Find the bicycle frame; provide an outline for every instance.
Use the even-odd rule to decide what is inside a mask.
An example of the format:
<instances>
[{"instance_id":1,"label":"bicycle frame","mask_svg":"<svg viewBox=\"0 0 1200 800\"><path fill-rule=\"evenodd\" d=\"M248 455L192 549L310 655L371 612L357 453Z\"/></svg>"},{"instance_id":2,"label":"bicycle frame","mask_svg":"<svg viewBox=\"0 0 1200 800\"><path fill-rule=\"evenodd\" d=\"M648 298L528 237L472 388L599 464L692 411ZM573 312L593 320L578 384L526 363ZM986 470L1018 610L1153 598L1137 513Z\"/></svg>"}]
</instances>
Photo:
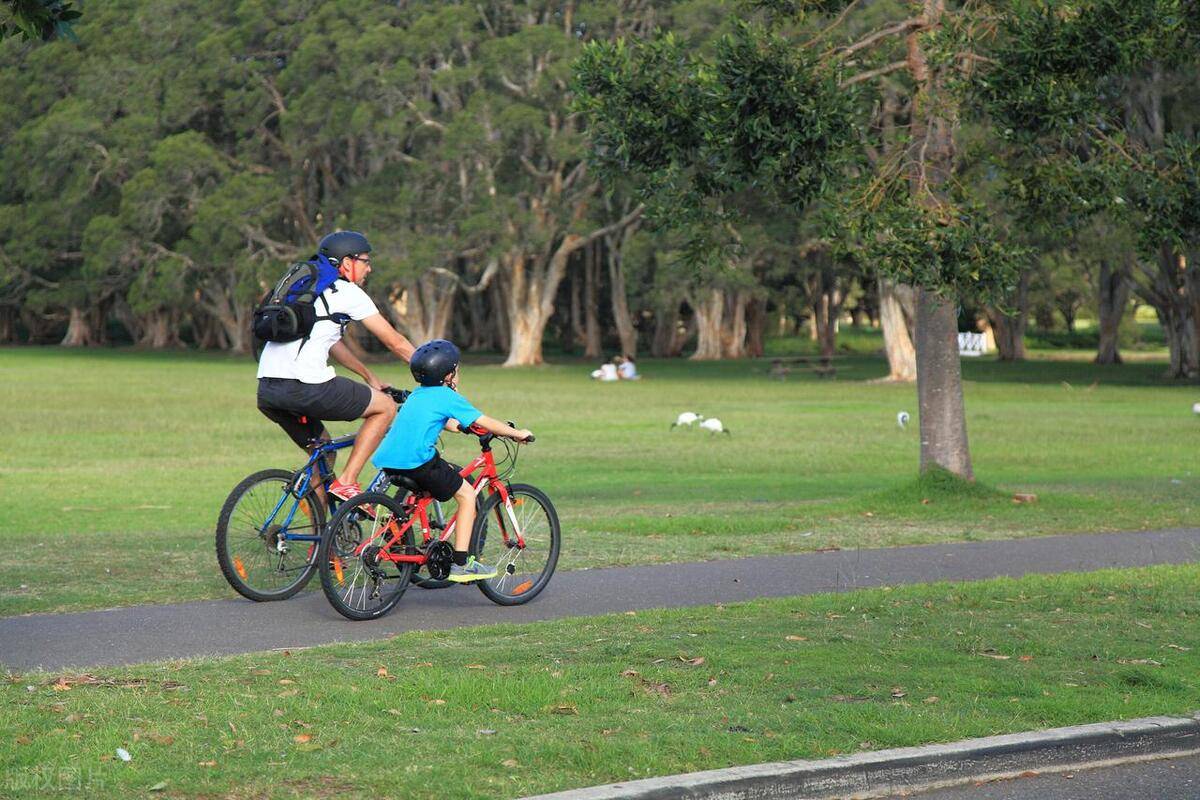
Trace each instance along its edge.
<instances>
[{"instance_id":1,"label":"bicycle frame","mask_svg":"<svg viewBox=\"0 0 1200 800\"><path fill-rule=\"evenodd\" d=\"M352 434L329 440L313 440L314 447L307 462L295 472L290 482L288 492L282 494L262 525L263 529L270 527L287 502L289 496L293 498L293 502L280 526L279 546L288 541L302 541L317 543L322 539L320 533L312 534L292 533L289 529L313 482L314 470L317 474L321 484L327 486L334 476L324 456L353 446L357 434ZM367 491L378 491L387 485L387 475L380 470L370 484Z\"/></svg>"},{"instance_id":2,"label":"bicycle frame","mask_svg":"<svg viewBox=\"0 0 1200 800\"><path fill-rule=\"evenodd\" d=\"M477 497L485 485L491 492L499 494L513 531L516 547L524 549L525 543L512 507L512 500L506 485L499 477L490 445L485 442L481 444L481 453L458 473L471 484ZM436 502L431 495L422 493L411 505L412 511L407 520L400 526L395 519L389 521L383 532L386 541L381 545L378 559L399 563L413 563L419 567L427 562L426 553L408 554L389 553L389 548L419 521L423 538L421 545L427 545L433 538L427 510L430 504ZM444 524L439 541L447 541L456 530L458 511ZM513 545L508 528L501 517L500 528L504 543L509 546ZM356 545L354 555L359 556L368 545L369 539ZM477 469L481 474L475 480L470 477Z\"/></svg>"}]
</instances>

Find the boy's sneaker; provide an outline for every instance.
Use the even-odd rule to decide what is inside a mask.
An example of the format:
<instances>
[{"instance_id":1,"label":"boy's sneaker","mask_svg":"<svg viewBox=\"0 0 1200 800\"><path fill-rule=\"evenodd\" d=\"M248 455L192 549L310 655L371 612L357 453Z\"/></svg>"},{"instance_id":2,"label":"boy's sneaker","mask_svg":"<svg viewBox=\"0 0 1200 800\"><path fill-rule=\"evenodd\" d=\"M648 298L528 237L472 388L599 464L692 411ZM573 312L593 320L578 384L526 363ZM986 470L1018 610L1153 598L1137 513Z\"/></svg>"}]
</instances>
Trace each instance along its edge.
<instances>
[{"instance_id":1,"label":"boy's sneaker","mask_svg":"<svg viewBox=\"0 0 1200 800\"><path fill-rule=\"evenodd\" d=\"M363 493L363 491L359 483L344 484L335 479L330 485L327 491L331 495L343 501L348 501L352 499L356 496ZM363 505L357 509L370 519L375 519L375 511L373 505Z\"/></svg>"},{"instance_id":2,"label":"boy's sneaker","mask_svg":"<svg viewBox=\"0 0 1200 800\"><path fill-rule=\"evenodd\" d=\"M489 579L495 577L498 573L495 567L485 565L477 561L473 556L469 556L466 565L452 565L448 578L451 582L463 583Z\"/></svg>"}]
</instances>

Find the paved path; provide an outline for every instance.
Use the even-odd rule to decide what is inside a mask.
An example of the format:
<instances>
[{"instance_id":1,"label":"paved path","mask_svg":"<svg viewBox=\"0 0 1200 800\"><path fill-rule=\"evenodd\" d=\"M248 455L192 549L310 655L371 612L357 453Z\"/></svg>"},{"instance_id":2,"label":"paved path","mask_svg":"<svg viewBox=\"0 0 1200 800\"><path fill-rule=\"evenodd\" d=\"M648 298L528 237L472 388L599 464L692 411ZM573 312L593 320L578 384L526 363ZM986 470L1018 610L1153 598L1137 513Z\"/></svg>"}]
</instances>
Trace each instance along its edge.
<instances>
[{"instance_id":1,"label":"paved path","mask_svg":"<svg viewBox=\"0 0 1200 800\"><path fill-rule=\"evenodd\" d=\"M897 795L912 800L1126 800L1133 798L1172 800L1200 800L1200 756L1160 760L1058 774L1050 774L928 792Z\"/></svg>"},{"instance_id":2,"label":"paved path","mask_svg":"<svg viewBox=\"0 0 1200 800\"><path fill-rule=\"evenodd\" d=\"M502 608L492 604L470 586L431 591L411 588L391 615L373 622L349 623L330 608L320 590L277 603L255 603L238 598L55 615L45 614L0 618L0 665L16 670L128 664L156 660L239 653L381 638L404 631L525 622L650 608L695 606L752 599L843 591L872 586L970 580L1038 573L1086 571L1109 567L1200 561L1200 528L1150 532L1063 536L1003 541L954 543L887 549L827 552L672 565L560 572L539 598L524 607Z\"/></svg>"}]
</instances>

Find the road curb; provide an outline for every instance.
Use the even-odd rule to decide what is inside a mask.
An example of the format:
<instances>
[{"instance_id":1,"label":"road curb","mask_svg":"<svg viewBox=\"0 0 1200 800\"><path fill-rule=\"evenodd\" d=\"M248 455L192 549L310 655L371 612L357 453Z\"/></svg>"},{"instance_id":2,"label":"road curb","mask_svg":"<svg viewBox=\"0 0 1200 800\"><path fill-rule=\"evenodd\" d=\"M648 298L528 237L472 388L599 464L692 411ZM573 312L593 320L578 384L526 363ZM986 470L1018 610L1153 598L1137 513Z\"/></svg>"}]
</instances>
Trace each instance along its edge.
<instances>
[{"instance_id":1,"label":"road curb","mask_svg":"<svg viewBox=\"0 0 1200 800\"><path fill-rule=\"evenodd\" d=\"M965 740L960 742L869 752L821 760L778 762L632 781L529 797L524 800L785 800L823 800L827 798L871 798L899 792L1015 777L1027 772L1055 772L1200 753L1200 711L1190 717L1151 717L1128 721L1099 723Z\"/></svg>"}]
</instances>

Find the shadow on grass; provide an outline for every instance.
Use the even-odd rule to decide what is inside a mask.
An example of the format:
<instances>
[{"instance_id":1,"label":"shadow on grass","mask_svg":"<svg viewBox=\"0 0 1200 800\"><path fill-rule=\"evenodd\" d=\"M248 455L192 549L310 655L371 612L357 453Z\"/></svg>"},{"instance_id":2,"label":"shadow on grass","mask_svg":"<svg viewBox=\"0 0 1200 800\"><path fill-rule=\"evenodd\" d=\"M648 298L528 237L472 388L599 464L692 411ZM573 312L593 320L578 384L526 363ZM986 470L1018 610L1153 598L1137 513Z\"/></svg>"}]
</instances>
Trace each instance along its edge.
<instances>
[{"instance_id":1,"label":"shadow on grass","mask_svg":"<svg viewBox=\"0 0 1200 800\"><path fill-rule=\"evenodd\" d=\"M1179 387L1196 386L1195 382L1177 380L1166 377L1167 364L1163 362L1140 362L1117 365L1100 365L1089 362L1062 360L1045 360L1014 362L1002 362L992 359L964 360L962 370L964 380L983 383L1066 384L1077 390L1084 390L1094 385L1145 387Z\"/></svg>"}]
</instances>

